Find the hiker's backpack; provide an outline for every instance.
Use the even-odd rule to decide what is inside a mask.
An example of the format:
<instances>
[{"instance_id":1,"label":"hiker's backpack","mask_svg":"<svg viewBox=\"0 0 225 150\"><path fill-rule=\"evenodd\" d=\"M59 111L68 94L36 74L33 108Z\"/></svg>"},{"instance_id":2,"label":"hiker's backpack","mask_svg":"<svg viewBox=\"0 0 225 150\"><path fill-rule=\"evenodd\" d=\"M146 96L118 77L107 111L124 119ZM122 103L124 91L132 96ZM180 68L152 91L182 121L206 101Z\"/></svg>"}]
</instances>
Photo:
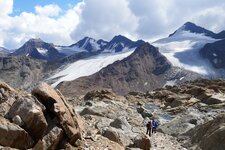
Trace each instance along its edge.
<instances>
[{"instance_id":1,"label":"hiker's backpack","mask_svg":"<svg viewBox=\"0 0 225 150\"><path fill-rule=\"evenodd\" d=\"M159 125L158 122L155 121L154 124L154 125L156 129Z\"/></svg>"},{"instance_id":2,"label":"hiker's backpack","mask_svg":"<svg viewBox=\"0 0 225 150\"><path fill-rule=\"evenodd\" d=\"M147 122L146 127L150 127L151 123L149 122Z\"/></svg>"}]
</instances>

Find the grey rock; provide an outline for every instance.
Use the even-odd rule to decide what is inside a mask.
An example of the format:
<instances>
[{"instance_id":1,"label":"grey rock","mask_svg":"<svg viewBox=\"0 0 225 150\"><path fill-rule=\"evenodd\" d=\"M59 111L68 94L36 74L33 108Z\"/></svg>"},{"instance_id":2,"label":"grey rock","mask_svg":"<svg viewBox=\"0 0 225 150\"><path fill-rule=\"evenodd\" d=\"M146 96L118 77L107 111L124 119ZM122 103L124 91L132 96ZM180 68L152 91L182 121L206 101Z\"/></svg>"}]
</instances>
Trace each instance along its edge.
<instances>
[{"instance_id":1,"label":"grey rock","mask_svg":"<svg viewBox=\"0 0 225 150\"><path fill-rule=\"evenodd\" d=\"M124 116L122 116L116 119L112 122L111 121L110 126L120 129L124 130L122 131L127 131L131 130L131 126L126 119L126 117Z\"/></svg>"}]
</instances>

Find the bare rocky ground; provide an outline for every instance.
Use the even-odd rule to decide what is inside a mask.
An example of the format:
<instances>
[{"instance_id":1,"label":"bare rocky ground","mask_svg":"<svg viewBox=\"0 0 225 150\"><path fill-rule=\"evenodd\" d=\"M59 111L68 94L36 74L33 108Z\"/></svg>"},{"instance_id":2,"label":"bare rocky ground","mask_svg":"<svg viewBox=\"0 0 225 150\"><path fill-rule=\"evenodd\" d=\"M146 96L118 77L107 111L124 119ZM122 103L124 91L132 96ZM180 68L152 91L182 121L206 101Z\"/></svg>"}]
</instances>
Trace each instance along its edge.
<instances>
[{"instance_id":1,"label":"bare rocky ground","mask_svg":"<svg viewBox=\"0 0 225 150\"><path fill-rule=\"evenodd\" d=\"M225 104L225 81L221 80L216 80L212 81L206 80L201 80L193 82L188 82L179 86L170 86L145 93L131 92L125 96L119 96L115 94L110 90L99 90L90 92L82 96L76 97L72 97L65 99L60 92L43 83L33 89L31 94L24 91L15 89L2 82L0 84L0 144L2 148L7 149L15 148L16 149L64 149L87 150L135 150L142 149L147 150L151 149L156 150L174 150L197 149L210 150L225 149L224 132L225 134L225 116L224 112ZM152 116L161 122L157 133L150 137L145 134L146 131L145 124Z\"/></svg>"}]
</instances>

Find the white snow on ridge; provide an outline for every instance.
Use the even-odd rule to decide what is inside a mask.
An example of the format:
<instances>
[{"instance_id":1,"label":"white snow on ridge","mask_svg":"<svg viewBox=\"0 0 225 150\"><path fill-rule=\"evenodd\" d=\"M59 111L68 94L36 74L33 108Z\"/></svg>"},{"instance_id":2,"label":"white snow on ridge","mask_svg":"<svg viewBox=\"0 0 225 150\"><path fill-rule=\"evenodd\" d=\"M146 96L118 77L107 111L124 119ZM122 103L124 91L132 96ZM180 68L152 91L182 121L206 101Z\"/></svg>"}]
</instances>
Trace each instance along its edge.
<instances>
[{"instance_id":1,"label":"white snow on ridge","mask_svg":"<svg viewBox=\"0 0 225 150\"><path fill-rule=\"evenodd\" d=\"M201 57L199 53L199 50L207 43L211 43L216 41L217 40L207 36L203 34L199 34L191 33L188 31L181 31L170 37L156 41L156 42L152 43L154 46L159 47L159 51L175 66L198 73L204 75L214 74L214 70L209 62Z\"/></svg>"},{"instance_id":2,"label":"white snow on ridge","mask_svg":"<svg viewBox=\"0 0 225 150\"><path fill-rule=\"evenodd\" d=\"M58 46L55 46L56 49L61 53L63 53L67 55L71 55L79 52L86 51L87 51L87 50L79 48L76 46L71 47L67 46L62 47Z\"/></svg>"},{"instance_id":3,"label":"white snow on ridge","mask_svg":"<svg viewBox=\"0 0 225 150\"><path fill-rule=\"evenodd\" d=\"M43 48L36 48L39 53L43 55L47 55L48 50Z\"/></svg>"},{"instance_id":4,"label":"white snow on ridge","mask_svg":"<svg viewBox=\"0 0 225 150\"><path fill-rule=\"evenodd\" d=\"M53 87L57 86L60 82L65 81L71 81L76 79L80 77L87 76L91 75L99 71L103 68L113 63L118 60L121 60L127 57L133 53L135 49L130 49L129 51L118 53L104 53L97 56L90 57L86 59L80 60L68 65L66 68L57 73L53 76L49 78L49 80L53 79L58 78L56 82L52 84Z\"/></svg>"}]
</instances>

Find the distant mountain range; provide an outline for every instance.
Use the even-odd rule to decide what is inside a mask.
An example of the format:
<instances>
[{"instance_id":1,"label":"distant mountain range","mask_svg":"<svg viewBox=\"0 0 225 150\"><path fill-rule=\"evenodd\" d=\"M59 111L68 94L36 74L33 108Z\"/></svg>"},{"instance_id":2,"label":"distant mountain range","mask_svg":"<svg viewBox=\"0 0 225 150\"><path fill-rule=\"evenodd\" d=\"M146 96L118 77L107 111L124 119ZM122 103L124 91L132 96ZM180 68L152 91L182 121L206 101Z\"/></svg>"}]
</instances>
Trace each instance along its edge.
<instances>
[{"instance_id":1,"label":"distant mountain range","mask_svg":"<svg viewBox=\"0 0 225 150\"><path fill-rule=\"evenodd\" d=\"M4 48L0 48L1 63L0 68L0 76L3 80L12 81L13 86L23 87L27 88L40 81L45 81L59 88L66 94L71 95L74 93L84 93L94 88L111 88L117 93L124 94L132 90L137 91L145 91L166 85L172 85L178 83L203 77L210 78L225 78L225 30L219 33L215 33L188 21L168 37L153 42L152 45L142 40L133 41L121 35L117 35L109 41L101 39L96 40L90 37L85 37L77 42L69 46L57 46L51 43L47 43L40 39L31 39L22 46L14 51L10 51ZM12 74L6 80L5 76L8 74ZM38 77L31 71L38 72ZM28 63L21 60L25 59ZM25 82L27 78L28 83ZM14 61L19 63L14 63ZM19 80L18 82L14 80Z\"/></svg>"}]
</instances>

